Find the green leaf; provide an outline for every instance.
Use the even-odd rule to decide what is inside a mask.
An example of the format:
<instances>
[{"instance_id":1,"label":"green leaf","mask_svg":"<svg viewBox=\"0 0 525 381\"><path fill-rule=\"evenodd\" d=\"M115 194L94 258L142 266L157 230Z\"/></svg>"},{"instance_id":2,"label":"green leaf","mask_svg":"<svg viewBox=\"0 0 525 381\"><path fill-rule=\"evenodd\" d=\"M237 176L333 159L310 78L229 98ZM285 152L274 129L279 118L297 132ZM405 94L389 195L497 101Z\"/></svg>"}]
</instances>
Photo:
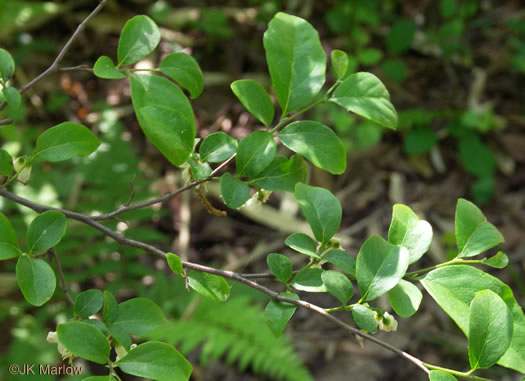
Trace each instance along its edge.
<instances>
[{"instance_id":1,"label":"green leaf","mask_svg":"<svg viewBox=\"0 0 525 381\"><path fill-rule=\"evenodd\" d=\"M356 262L353 256L342 250L332 250L325 254L324 254L322 258L338 268L345 273L350 275L355 276Z\"/></svg>"},{"instance_id":2,"label":"green leaf","mask_svg":"<svg viewBox=\"0 0 525 381\"><path fill-rule=\"evenodd\" d=\"M266 57L273 86L284 115L303 106L315 97L321 89L325 81L326 57L317 32L309 23L302 19L279 11L270 22L267 30L264 34L263 42L266 53Z\"/></svg>"},{"instance_id":3,"label":"green leaf","mask_svg":"<svg viewBox=\"0 0 525 381\"><path fill-rule=\"evenodd\" d=\"M237 151L238 141L223 132L217 132L207 136L201 144L199 148L200 157L202 161L215 163L216 162L221 162L230 158Z\"/></svg>"},{"instance_id":4,"label":"green leaf","mask_svg":"<svg viewBox=\"0 0 525 381\"><path fill-rule=\"evenodd\" d=\"M289 303L271 300L266 307L264 311L264 318L268 326L274 335L275 337L279 337L284 331L288 322L291 318L296 310L297 306ZM285 292L280 294L282 296L300 300L299 296L293 293L289 292Z\"/></svg>"},{"instance_id":5,"label":"green leaf","mask_svg":"<svg viewBox=\"0 0 525 381\"><path fill-rule=\"evenodd\" d=\"M458 4L456 0L440 0L439 5L440 13L443 18L451 18L456 13L458 8Z\"/></svg>"},{"instance_id":6,"label":"green leaf","mask_svg":"<svg viewBox=\"0 0 525 381\"><path fill-rule=\"evenodd\" d=\"M373 300L384 294L396 286L405 274L408 266L409 254L407 248L397 246L390 243L378 236L372 236L362 246L358 254L356 264L356 276L360 292L362 296L360 300L367 301Z\"/></svg>"},{"instance_id":7,"label":"green leaf","mask_svg":"<svg viewBox=\"0 0 525 381\"><path fill-rule=\"evenodd\" d=\"M304 156L316 166L333 174L340 174L344 172L346 168L346 154L343 142L330 128L318 122L312 121L298 121L290 124L283 129L278 135L281 142L289 149Z\"/></svg>"},{"instance_id":8,"label":"green leaf","mask_svg":"<svg viewBox=\"0 0 525 381\"><path fill-rule=\"evenodd\" d=\"M455 265L436 269L427 274L421 282L425 288L437 303L456 323L468 338L470 305L475 295L480 291L488 289L499 295L503 300L511 312L514 326L514 330L510 346L503 356L497 363L502 366L508 367L525 374L525 338L525 316L522 309L515 299L511 289L504 283L498 279L472 266L460 265Z\"/></svg>"},{"instance_id":9,"label":"green leaf","mask_svg":"<svg viewBox=\"0 0 525 381\"><path fill-rule=\"evenodd\" d=\"M126 75L118 69L116 67L113 62L111 58L107 56L100 56L97 60L94 66L93 71L94 75L100 78L107 79L121 79L126 78Z\"/></svg>"},{"instance_id":10,"label":"green leaf","mask_svg":"<svg viewBox=\"0 0 525 381\"><path fill-rule=\"evenodd\" d=\"M251 177L255 176L264 170L271 162L275 155L276 149L276 144L271 133L264 131L254 131L240 141L237 152L236 161L237 172L241 176L246 176Z\"/></svg>"},{"instance_id":11,"label":"green leaf","mask_svg":"<svg viewBox=\"0 0 525 381\"><path fill-rule=\"evenodd\" d=\"M295 197L303 214L307 220L317 240L326 243L333 237L338 230L342 219L342 210L341 205L335 196L325 188L309 186L298 182L295 189Z\"/></svg>"},{"instance_id":12,"label":"green leaf","mask_svg":"<svg viewBox=\"0 0 525 381\"><path fill-rule=\"evenodd\" d=\"M427 127L418 127L410 130L405 137L403 144L404 151L408 154L419 154L428 152L438 143L438 139L437 135L434 131Z\"/></svg>"},{"instance_id":13,"label":"green leaf","mask_svg":"<svg viewBox=\"0 0 525 381\"><path fill-rule=\"evenodd\" d=\"M7 176L9 176L13 173L14 169L13 164L13 160L11 156L8 152L3 149L0 149L0 175Z\"/></svg>"},{"instance_id":14,"label":"green leaf","mask_svg":"<svg viewBox=\"0 0 525 381\"><path fill-rule=\"evenodd\" d=\"M343 107L347 110L381 125L390 128L395 129L397 125L397 113L390 101L390 96L388 91L380 80L371 73L361 72L350 75L336 90L329 100Z\"/></svg>"},{"instance_id":15,"label":"green leaf","mask_svg":"<svg viewBox=\"0 0 525 381\"><path fill-rule=\"evenodd\" d=\"M0 79L5 82L6 81L11 77L15 70L15 64L13 59L10 53L4 49L0 48Z\"/></svg>"},{"instance_id":16,"label":"green leaf","mask_svg":"<svg viewBox=\"0 0 525 381\"><path fill-rule=\"evenodd\" d=\"M188 162L190 166L193 177L197 180L201 180L205 179L212 174L212 170L208 163L200 163L190 157L188 160Z\"/></svg>"},{"instance_id":17,"label":"green leaf","mask_svg":"<svg viewBox=\"0 0 525 381\"><path fill-rule=\"evenodd\" d=\"M95 289L91 289L80 293L76 296L74 306L74 312L76 316L86 319L98 312L102 307L104 303L104 297L103 293L99 290Z\"/></svg>"},{"instance_id":18,"label":"green leaf","mask_svg":"<svg viewBox=\"0 0 525 381\"><path fill-rule=\"evenodd\" d=\"M490 290L482 290L475 295L471 303L469 313L468 350L471 369L488 368L494 365L500 359L510 346L513 332L513 323L511 314L506 304L499 295Z\"/></svg>"},{"instance_id":19,"label":"green leaf","mask_svg":"<svg viewBox=\"0 0 525 381\"><path fill-rule=\"evenodd\" d=\"M274 108L271 99L263 87L257 82L253 80L237 80L231 84L231 89L246 109L267 127L272 123L274 116Z\"/></svg>"},{"instance_id":20,"label":"green leaf","mask_svg":"<svg viewBox=\"0 0 525 381\"><path fill-rule=\"evenodd\" d=\"M172 346L165 343L154 341L150 341L140 345L133 349L124 357L115 364L124 372L132 375L161 381L170 380L184 381L189 379L192 372L192 365Z\"/></svg>"},{"instance_id":21,"label":"green leaf","mask_svg":"<svg viewBox=\"0 0 525 381\"><path fill-rule=\"evenodd\" d=\"M339 272L331 270L327 270L322 272L321 277L323 283L329 292L335 297L344 305L350 300L353 294L353 286L350 280L346 276Z\"/></svg>"},{"instance_id":22,"label":"green leaf","mask_svg":"<svg viewBox=\"0 0 525 381\"><path fill-rule=\"evenodd\" d=\"M235 209L241 207L250 197L250 192L249 185L241 181L227 172L221 176L220 180L221 194L224 201L228 207Z\"/></svg>"},{"instance_id":23,"label":"green leaf","mask_svg":"<svg viewBox=\"0 0 525 381\"><path fill-rule=\"evenodd\" d=\"M408 75L407 70L408 72L407 66L402 59L390 59L383 61L381 67L385 75L392 80L396 82L401 83L405 81Z\"/></svg>"},{"instance_id":24,"label":"green leaf","mask_svg":"<svg viewBox=\"0 0 525 381\"><path fill-rule=\"evenodd\" d=\"M118 305L116 300L113 294L108 291L103 291L103 312L102 316L105 323L109 324L114 322L118 315Z\"/></svg>"},{"instance_id":25,"label":"green leaf","mask_svg":"<svg viewBox=\"0 0 525 381\"><path fill-rule=\"evenodd\" d=\"M155 146L173 165L178 166L184 163L192 152L196 133L193 111L188 100L179 87L166 78L152 75L134 75L130 77L132 102L139 123L145 135Z\"/></svg>"},{"instance_id":26,"label":"green leaf","mask_svg":"<svg viewBox=\"0 0 525 381\"><path fill-rule=\"evenodd\" d=\"M388 234L388 241L392 244L405 247L408 251L409 255L409 264L415 263L427 252L432 240L433 233L431 225L426 221L420 220L414 212L407 206L400 204L395 204L393 208L392 220Z\"/></svg>"},{"instance_id":27,"label":"green leaf","mask_svg":"<svg viewBox=\"0 0 525 381\"><path fill-rule=\"evenodd\" d=\"M382 58L383 54L381 50L373 48L367 48L359 51L358 50L357 56L359 60L363 65L370 66L377 64Z\"/></svg>"},{"instance_id":28,"label":"green leaf","mask_svg":"<svg viewBox=\"0 0 525 381\"><path fill-rule=\"evenodd\" d=\"M311 257L319 259L320 257L316 251L316 244L314 240L306 234L302 233L295 233L285 238L285 245L300 253L307 255Z\"/></svg>"},{"instance_id":29,"label":"green leaf","mask_svg":"<svg viewBox=\"0 0 525 381\"><path fill-rule=\"evenodd\" d=\"M479 208L469 201L459 198L457 205L455 219L455 233L459 252L458 257L469 257L477 255L503 242L504 238L495 226L489 223Z\"/></svg>"},{"instance_id":30,"label":"green leaf","mask_svg":"<svg viewBox=\"0 0 525 381\"><path fill-rule=\"evenodd\" d=\"M168 265L172 271L172 272L176 274L181 275L183 274L183 265L181 259L176 255L172 253L167 253L166 256L167 261Z\"/></svg>"},{"instance_id":31,"label":"green leaf","mask_svg":"<svg viewBox=\"0 0 525 381\"><path fill-rule=\"evenodd\" d=\"M202 72L198 64L193 57L185 53L178 52L167 55L162 61L159 68L161 72L171 78L181 86L190 92L191 98L195 99L202 93L204 81Z\"/></svg>"},{"instance_id":32,"label":"green leaf","mask_svg":"<svg viewBox=\"0 0 525 381\"><path fill-rule=\"evenodd\" d=\"M477 134L469 134L460 138L458 148L460 160L464 168L470 173L479 177L488 177L494 175L497 169L497 162L494 153L481 139Z\"/></svg>"},{"instance_id":33,"label":"green leaf","mask_svg":"<svg viewBox=\"0 0 525 381\"><path fill-rule=\"evenodd\" d=\"M420 290L413 284L405 280L401 279L399 283L392 289L388 293L389 303L397 314L402 317L410 317L418 310L423 296Z\"/></svg>"},{"instance_id":34,"label":"green leaf","mask_svg":"<svg viewBox=\"0 0 525 381\"><path fill-rule=\"evenodd\" d=\"M117 325L109 325L107 328L109 333L114 341L115 341L122 346L127 350L129 350L132 344L131 338L130 337L128 333L121 327Z\"/></svg>"},{"instance_id":35,"label":"green leaf","mask_svg":"<svg viewBox=\"0 0 525 381\"><path fill-rule=\"evenodd\" d=\"M374 312L366 306L359 304L355 304L352 309L352 317L356 324L359 328L364 330L369 333L375 333L377 330L377 323Z\"/></svg>"},{"instance_id":36,"label":"green leaf","mask_svg":"<svg viewBox=\"0 0 525 381\"><path fill-rule=\"evenodd\" d=\"M452 375L448 373L442 371L432 370L429 375L429 380L432 381L457 381L457 379Z\"/></svg>"},{"instance_id":37,"label":"green leaf","mask_svg":"<svg viewBox=\"0 0 525 381\"><path fill-rule=\"evenodd\" d=\"M3 112L6 116L10 117L16 115L16 112L22 102L21 96L19 92L16 88L12 87L2 88L2 93L4 98L8 105Z\"/></svg>"},{"instance_id":38,"label":"green leaf","mask_svg":"<svg viewBox=\"0 0 525 381\"><path fill-rule=\"evenodd\" d=\"M10 259L16 257L21 254L21 252L15 232L8 218L4 214L0 212L0 260Z\"/></svg>"},{"instance_id":39,"label":"green leaf","mask_svg":"<svg viewBox=\"0 0 525 381\"><path fill-rule=\"evenodd\" d=\"M308 292L327 292L328 290L324 284L321 277L323 270L319 268L308 268L302 270L296 274L292 285L295 289Z\"/></svg>"},{"instance_id":40,"label":"green leaf","mask_svg":"<svg viewBox=\"0 0 525 381\"><path fill-rule=\"evenodd\" d=\"M146 298L134 298L118 304L118 315L117 316L110 326L121 329L128 334L139 336L144 336L154 329L167 324L163 313L156 303Z\"/></svg>"},{"instance_id":41,"label":"green leaf","mask_svg":"<svg viewBox=\"0 0 525 381\"><path fill-rule=\"evenodd\" d=\"M56 280L54 272L50 265L42 259L34 259L26 255L20 255L18 259L16 267L16 278L20 289L25 299L31 304L35 306L41 306L47 302L53 295L56 287Z\"/></svg>"},{"instance_id":42,"label":"green leaf","mask_svg":"<svg viewBox=\"0 0 525 381\"><path fill-rule=\"evenodd\" d=\"M55 246L60 242L66 231L67 225L66 217L62 213L55 211L46 211L34 218L29 227L27 233L27 238L26 238L30 253L41 253Z\"/></svg>"},{"instance_id":43,"label":"green leaf","mask_svg":"<svg viewBox=\"0 0 525 381\"><path fill-rule=\"evenodd\" d=\"M71 122L65 122L48 129L38 137L36 144L36 148L33 154L33 159L38 159L47 161L56 162L70 159L76 156L87 156L94 152L99 147L100 142L96 136L85 126Z\"/></svg>"},{"instance_id":44,"label":"green leaf","mask_svg":"<svg viewBox=\"0 0 525 381\"><path fill-rule=\"evenodd\" d=\"M337 50L332 50L331 55L331 66L335 76L338 80L343 78L347 72L349 64L349 59L347 54L343 51L335 49Z\"/></svg>"},{"instance_id":45,"label":"green leaf","mask_svg":"<svg viewBox=\"0 0 525 381\"><path fill-rule=\"evenodd\" d=\"M308 171L307 165L301 155L293 155L290 159L280 156L276 156L268 166L251 181L253 183L264 189L272 191L284 191L293 192L297 183L300 182L306 182Z\"/></svg>"},{"instance_id":46,"label":"green leaf","mask_svg":"<svg viewBox=\"0 0 525 381\"><path fill-rule=\"evenodd\" d=\"M198 293L213 300L222 302L227 300L230 294L230 287L223 277L198 271L193 271L188 274L188 285Z\"/></svg>"},{"instance_id":47,"label":"green leaf","mask_svg":"<svg viewBox=\"0 0 525 381\"><path fill-rule=\"evenodd\" d=\"M276 253L272 253L267 256L266 260L269 267L273 275L280 281L284 283L291 277L292 273L292 264L288 257L281 254Z\"/></svg>"},{"instance_id":48,"label":"green leaf","mask_svg":"<svg viewBox=\"0 0 525 381\"><path fill-rule=\"evenodd\" d=\"M500 251L497 254L489 258L482 259L482 263L486 265L494 268L501 269L505 268L508 264L509 260L506 254Z\"/></svg>"},{"instance_id":49,"label":"green leaf","mask_svg":"<svg viewBox=\"0 0 525 381\"><path fill-rule=\"evenodd\" d=\"M145 15L137 15L127 21L121 33L118 45L117 55L118 57L118 66L134 64L152 52L156 48L160 41L160 32L155 22Z\"/></svg>"},{"instance_id":50,"label":"green leaf","mask_svg":"<svg viewBox=\"0 0 525 381\"><path fill-rule=\"evenodd\" d=\"M388 49L392 53L402 53L410 49L416 30L416 23L411 19L398 19L393 25L390 31L386 41Z\"/></svg>"},{"instance_id":51,"label":"green leaf","mask_svg":"<svg viewBox=\"0 0 525 381\"><path fill-rule=\"evenodd\" d=\"M110 347L108 340L100 330L89 324L77 321L72 321L67 323L58 325L57 332L59 342L71 352L77 356L99 364L105 364L109 361Z\"/></svg>"}]
</instances>

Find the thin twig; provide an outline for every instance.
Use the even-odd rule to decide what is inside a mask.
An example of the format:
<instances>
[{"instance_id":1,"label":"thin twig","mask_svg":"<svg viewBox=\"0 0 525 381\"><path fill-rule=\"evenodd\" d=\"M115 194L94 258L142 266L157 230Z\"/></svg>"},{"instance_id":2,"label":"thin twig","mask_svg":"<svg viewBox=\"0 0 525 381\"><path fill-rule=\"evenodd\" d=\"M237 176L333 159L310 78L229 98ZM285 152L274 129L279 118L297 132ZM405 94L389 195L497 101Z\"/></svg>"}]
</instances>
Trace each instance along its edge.
<instances>
[{"instance_id":1,"label":"thin twig","mask_svg":"<svg viewBox=\"0 0 525 381\"><path fill-rule=\"evenodd\" d=\"M64 71L82 71L93 72L93 68L90 67L86 65L76 65L78 66L66 67L61 67L56 70L61 72Z\"/></svg>"},{"instance_id":2,"label":"thin twig","mask_svg":"<svg viewBox=\"0 0 525 381\"><path fill-rule=\"evenodd\" d=\"M53 248L52 248L48 250L49 253L53 258L57 266L58 273L61 281L61 286L68 302L72 305L74 306L74 302L69 290L67 283L65 279L62 267L55 249Z\"/></svg>"}]
</instances>

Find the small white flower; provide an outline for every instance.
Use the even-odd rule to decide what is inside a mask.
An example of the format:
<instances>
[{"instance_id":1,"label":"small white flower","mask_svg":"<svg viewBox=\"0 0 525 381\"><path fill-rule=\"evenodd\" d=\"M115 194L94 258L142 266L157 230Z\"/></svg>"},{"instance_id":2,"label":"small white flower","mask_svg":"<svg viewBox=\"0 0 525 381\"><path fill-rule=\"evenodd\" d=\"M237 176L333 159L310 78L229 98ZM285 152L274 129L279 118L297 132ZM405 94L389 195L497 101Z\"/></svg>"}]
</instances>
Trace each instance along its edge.
<instances>
[{"instance_id":1,"label":"small white flower","mask_svg":"<svg viewBox=\"0 0 525 381\"><path fill-rule=\"evenodd\" d=\"M63 360L74 357L72 352L71 352L67 349L59 342L58 337L56 332L49 332L47 337L47 341L50 343L54 343L58 344L57 348L59 353L61 354Z\"/></svg>"}]
</instances>

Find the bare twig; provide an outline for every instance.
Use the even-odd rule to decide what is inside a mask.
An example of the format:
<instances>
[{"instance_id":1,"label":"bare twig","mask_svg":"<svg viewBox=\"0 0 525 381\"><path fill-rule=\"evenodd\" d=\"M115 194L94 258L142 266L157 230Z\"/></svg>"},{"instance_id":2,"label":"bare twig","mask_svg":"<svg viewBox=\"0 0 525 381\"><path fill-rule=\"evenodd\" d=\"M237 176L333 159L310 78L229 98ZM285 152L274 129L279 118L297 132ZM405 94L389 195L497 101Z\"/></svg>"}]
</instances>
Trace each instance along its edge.
<instances>
[{"instance_id":1,"label":"bare twig","mask_svg":"<svg viewBox=\"0 0 525 381\"><path fill-rule=\"evenodd\" d=\"M48 250L48 252L52 257L54 260L57 266L58 273L61 281L61 286L68 302L72 305L74 305L74 302L72 297L69 291L67 283L65 279L62 267L55 249L53 248L52 248Z\"/></svg>"},{"instance_id":2,"label":"bare twig","mask_svg":"<svg viewBox=\"0 0 525 381\"><path fill-rule=\"evenodd\" d=\"M76 65L78 66L66 67L61 67L56 70L61 72L64 71L82 71L93 72L93 68L90 67L86 65Z\"/></svg>"}]
</instances>

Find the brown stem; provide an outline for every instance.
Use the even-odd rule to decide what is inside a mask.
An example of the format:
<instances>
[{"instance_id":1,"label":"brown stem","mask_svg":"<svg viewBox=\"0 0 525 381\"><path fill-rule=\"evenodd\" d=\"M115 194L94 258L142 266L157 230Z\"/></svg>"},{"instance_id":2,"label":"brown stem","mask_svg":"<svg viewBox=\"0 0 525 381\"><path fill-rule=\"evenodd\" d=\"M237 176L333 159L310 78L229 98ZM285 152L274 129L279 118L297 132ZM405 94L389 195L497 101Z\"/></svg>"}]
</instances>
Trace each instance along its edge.
<instances>
[{"instance_id":1,"label":"brown stem","mask_svg":"<svg viewBox=\"0 0 525 381\"><path fill-rule=\"evenodd\" d=\"M57 266L58 273L61 281L61 286L68 302L73 306L74 306L74 302L72 297L69 291L67 283L65 279L62 267L55 249L53 248L52 248L48 250L48 252L53 258Z\"/></svg>"}]
</instances>

